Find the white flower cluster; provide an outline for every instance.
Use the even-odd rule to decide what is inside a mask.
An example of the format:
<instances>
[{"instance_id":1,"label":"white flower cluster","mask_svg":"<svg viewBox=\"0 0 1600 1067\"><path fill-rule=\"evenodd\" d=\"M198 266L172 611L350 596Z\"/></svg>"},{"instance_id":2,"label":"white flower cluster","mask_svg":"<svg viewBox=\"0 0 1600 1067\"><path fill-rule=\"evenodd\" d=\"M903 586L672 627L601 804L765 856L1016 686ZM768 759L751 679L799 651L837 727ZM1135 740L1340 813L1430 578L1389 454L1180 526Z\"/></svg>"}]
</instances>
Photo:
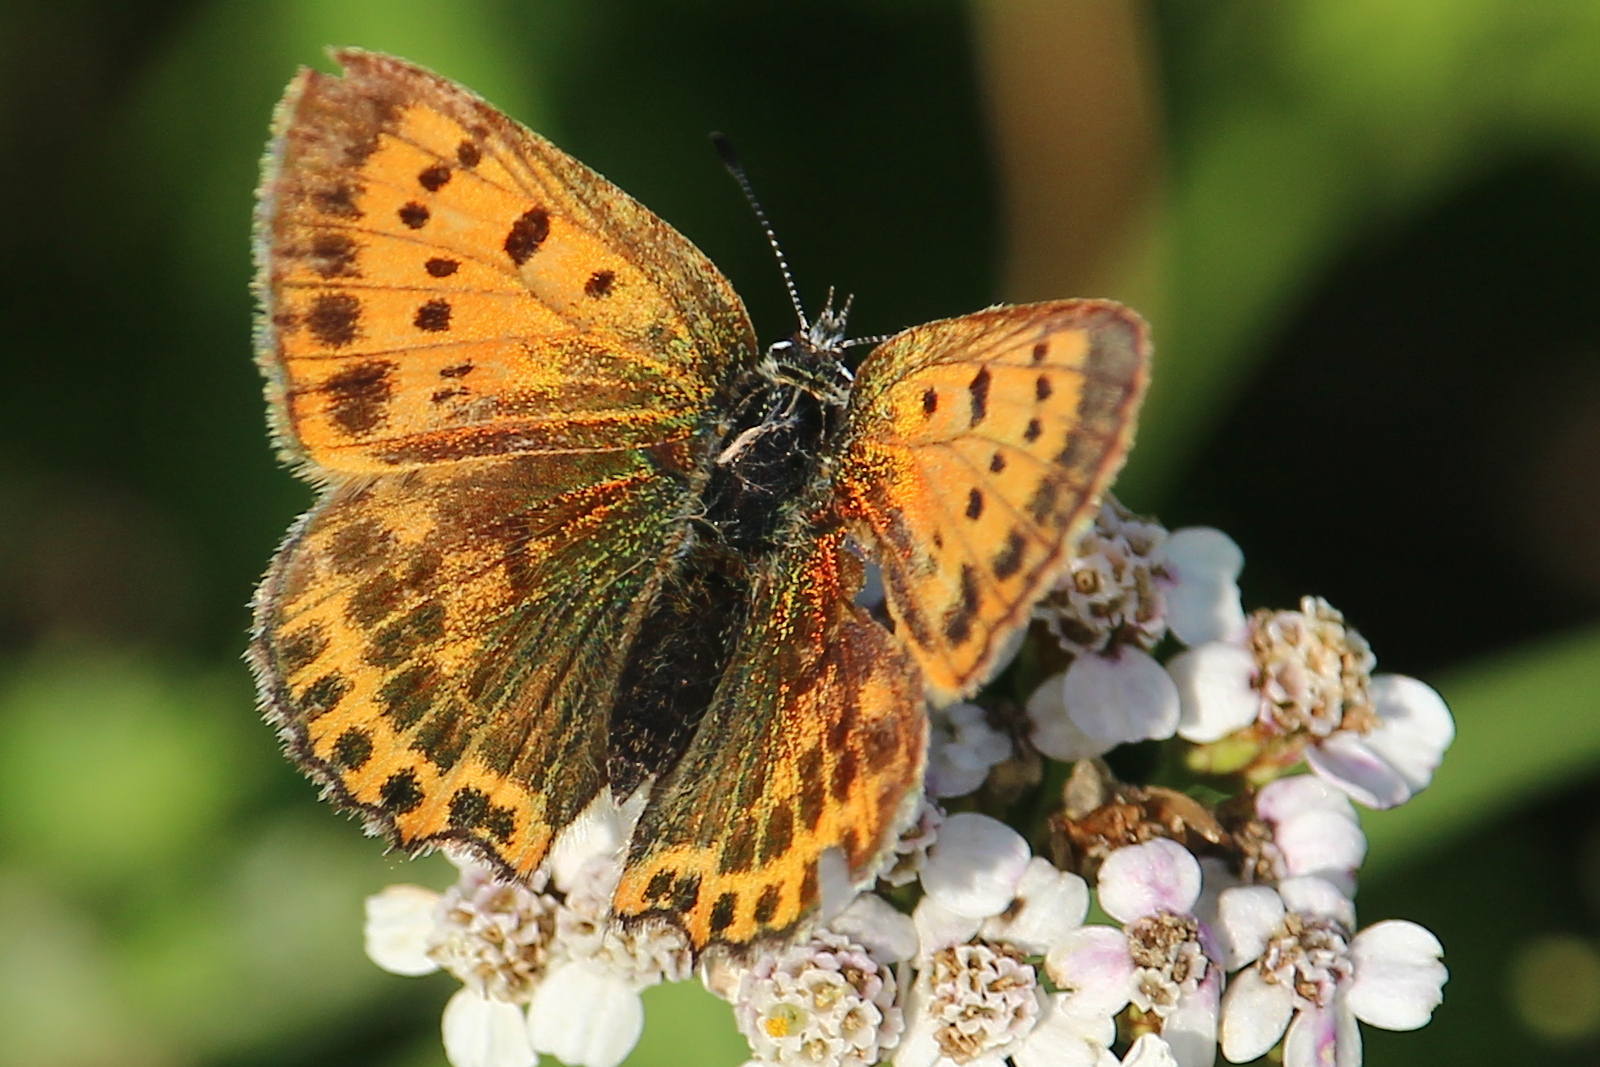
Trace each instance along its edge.
<instances>
[{"instance_id":1,"label":"white flower cluster","mask_svg":"<svg viewBox=\"0 0 1600 1067\"><path fill-rule=\"evenodd\" d=\"M1439 942L1419 925L1393 920L1358 929L1353 901L1366 843L1354 805L1393 807L1426 786L1454 732L1441 698L1418 680L1374 673L1371 649L1327 602L1307 597L1297 610L1244 612L1237 584L1243 553L1218 530L1166 530L1107 501L1066 576L1037 611L1070 663L1036 687L1023 711L965 703L932 711L925 798L876 884L825 923L739 963L723 958L697 975L730 1005L756 1067L1210 1067L1218 1056L1242 1064L1274 1051L1286 1067L1358 1067L1361 1022L1399 1031L1428 1022L1447 978ZM383 967L406 975L444 968L464 982L444 1014L445 1051L454 1067L530 1067L541 1052L578 1067L615 1067L634 1047L644 1022L639 990L697 974L688 944L673 930L623 931L608 915L626 835L616 828L554 858L532 886L506 885L469 866L446 894L398 885L368 900L367 952ZM1040 756L1074 763L1041 856L1015 828L970 808L1003 809L1026 776L997 774L999 767L1038 766ZM1099 757L1122 743L1168 739L1185 747L1177 782L1119 783ZM1200 782L1232 798L1211 806L1177 788ZM1094 905L1111 923L1086 923Z\"/></svg>"}]
</instances>

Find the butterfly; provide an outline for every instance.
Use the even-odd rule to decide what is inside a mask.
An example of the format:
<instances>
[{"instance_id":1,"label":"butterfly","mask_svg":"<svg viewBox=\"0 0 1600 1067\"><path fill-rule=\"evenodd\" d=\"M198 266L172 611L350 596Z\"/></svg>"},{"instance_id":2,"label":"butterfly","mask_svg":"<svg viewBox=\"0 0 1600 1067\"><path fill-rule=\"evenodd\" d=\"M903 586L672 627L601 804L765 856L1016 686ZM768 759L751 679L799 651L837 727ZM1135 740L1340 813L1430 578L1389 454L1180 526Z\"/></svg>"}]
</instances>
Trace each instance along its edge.
<instances>
[{"instance_id":1,"label":"butterfly","mask_svg":"<svg viewBox=\"0 0 1600 1067\"><path fill-rule=\"evenodd\" d=\"M278 448L320 494L289 532L255 598L251 659L263 709L293 758L330 798L401 849L464 848L508 877L527 879L567 840L609 810L634 818L613 907L620 921L672 921L696 948L745 946L791 935L816 915L831 885L868 886L920 800L928 706L973 693L1007 657L1128 450L1150 354L1143 321L1116 303L1078 299L995 308L902 331L854 360L840 309L763 350L732 286L689 241L605 179L457 84L395 57L343 49L340 76L302 69L278 106L256 213L258 356ZM869 565L881 572L882 603L858 604Z\"/></svg>"}]
</instances>

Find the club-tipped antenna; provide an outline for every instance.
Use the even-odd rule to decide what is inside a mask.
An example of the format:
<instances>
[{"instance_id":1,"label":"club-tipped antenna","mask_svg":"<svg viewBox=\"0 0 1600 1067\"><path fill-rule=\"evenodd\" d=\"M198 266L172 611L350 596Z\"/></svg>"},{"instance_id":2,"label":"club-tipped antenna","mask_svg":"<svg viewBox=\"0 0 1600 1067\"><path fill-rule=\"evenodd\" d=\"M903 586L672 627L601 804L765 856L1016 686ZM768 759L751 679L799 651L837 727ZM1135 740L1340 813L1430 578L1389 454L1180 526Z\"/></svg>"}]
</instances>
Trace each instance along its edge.
<instances>
[{"instance_id":1,"label":"club-tipped antenna","mask_svg":"<svg viewBox=\"0 0 1600 1067\"><path fill-rule=\"evenodd\" d=\"M737 182L757 218L781 270L784 282L803 333L810 329L810 324L805 313L788 263L769 220L757 198L739 156L728 138L719 132L713 132L710 138L725 167Z\"/></svg>"}]
</instances>

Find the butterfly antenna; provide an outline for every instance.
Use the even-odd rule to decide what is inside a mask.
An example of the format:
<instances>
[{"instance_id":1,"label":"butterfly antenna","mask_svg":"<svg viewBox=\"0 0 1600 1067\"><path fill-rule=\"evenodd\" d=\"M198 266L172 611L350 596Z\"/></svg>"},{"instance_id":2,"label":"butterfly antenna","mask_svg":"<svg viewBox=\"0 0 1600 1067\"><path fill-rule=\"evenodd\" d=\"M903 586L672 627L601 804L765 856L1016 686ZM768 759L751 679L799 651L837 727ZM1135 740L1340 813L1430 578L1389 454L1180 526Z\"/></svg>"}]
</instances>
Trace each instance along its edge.
<instances>
[{"instance_id":1,"label":"butterfly antenna","mask_svg":"<svg viewBox=\"0 0 1600 1067\"><path fill-rule=\"evenodd\" d=\"M779 265L785 285L798 319L801 332L809 331L810 325L804 310L788 263L769 220L758 200L741 161L729 139L723 134L714 132L710 135L714 146L726 168L738 183L744 195L756 216Z\"/></svg>"}]
</instances>

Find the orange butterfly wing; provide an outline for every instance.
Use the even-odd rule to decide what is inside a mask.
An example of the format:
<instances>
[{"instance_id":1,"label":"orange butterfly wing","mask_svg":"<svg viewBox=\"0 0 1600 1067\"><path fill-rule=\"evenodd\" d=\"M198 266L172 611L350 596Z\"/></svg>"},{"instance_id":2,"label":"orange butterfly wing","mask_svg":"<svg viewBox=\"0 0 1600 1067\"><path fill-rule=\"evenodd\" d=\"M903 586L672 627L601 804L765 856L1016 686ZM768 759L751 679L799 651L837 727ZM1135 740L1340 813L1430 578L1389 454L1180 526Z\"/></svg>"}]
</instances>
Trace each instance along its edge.
<instances>
[{"instance_id":1,"label":"orange butterfly wing","mask_svg":"<svg viewBox=\"0 0 1600 1067\"><path fill-rule=\"evenodd\" d=\"M941 703L972 692L987 679L1024 628L1034 604L1061 571L1074 538L1124 461L1148 376L1149 347L1144 322L1122 306L1102 301L1059 301L989 310L906 330L875 349L862 364L851 398L836 485L839 509L864 540L876 545L894 630L920 665L931 697Z\"/></svg>"},{"instance_id":2,"label":"orange butterfly wing","mask_svg":"<svg viewBox=\"0 0 1600 1067\"><path fill-rule=\"evenodd\" d=\"M687 534L727 378L753 361L755 342L745 311L727 283L689 242L605 180L455 84L395 58L343 50L343 78L303 70L279 106L257 213L258 289L263 308L257 349L279 444L325 492L281 549L258 593L251 654L265 711L305 771L404 848L464 840L512 873L531 874L559 830L605 787L606 707L641 619Z\"/></svg>"},{"instance_id":3,"label":"orange butterfly wing","mask_svg":"<svg viewBox=\"0 0 1600 1067\"><path fill-rule=\"evenodd\" d=\"M346 67L343 78L302 70L279 107L260 194L257 236L262 314L258 347L278 437L287 454L324 470L377 473L475 457L638 447L692 437L729 370L753 359L755 337L739 298L710 262L683 237L603 178L452 82L392 57L345 49L334 55Z\"/></svg>"}]
</instances>

